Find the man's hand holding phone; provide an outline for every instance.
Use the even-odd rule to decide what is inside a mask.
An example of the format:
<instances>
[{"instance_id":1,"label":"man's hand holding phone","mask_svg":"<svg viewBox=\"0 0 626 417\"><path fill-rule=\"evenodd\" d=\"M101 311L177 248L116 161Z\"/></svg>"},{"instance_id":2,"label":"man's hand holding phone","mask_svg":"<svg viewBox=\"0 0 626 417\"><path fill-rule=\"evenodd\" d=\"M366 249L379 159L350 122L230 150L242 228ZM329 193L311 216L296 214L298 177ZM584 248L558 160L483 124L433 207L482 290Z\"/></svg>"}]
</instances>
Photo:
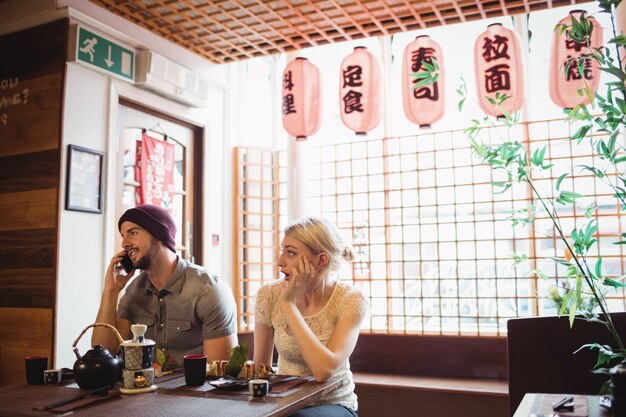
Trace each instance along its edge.
<instances>
[{"instance_id":1,"label":"man's hand holding phone","mask_svg":"<svg viewBox=\"0 0 626 417\"><path fill-rule=\"evenodd\" d=\"M105 279L105 291L113 291L118 294L122 290L133 275L132 273L135 269L131 259L125 251L120 251L112 257Z\"/></svg>"}]
</instances>

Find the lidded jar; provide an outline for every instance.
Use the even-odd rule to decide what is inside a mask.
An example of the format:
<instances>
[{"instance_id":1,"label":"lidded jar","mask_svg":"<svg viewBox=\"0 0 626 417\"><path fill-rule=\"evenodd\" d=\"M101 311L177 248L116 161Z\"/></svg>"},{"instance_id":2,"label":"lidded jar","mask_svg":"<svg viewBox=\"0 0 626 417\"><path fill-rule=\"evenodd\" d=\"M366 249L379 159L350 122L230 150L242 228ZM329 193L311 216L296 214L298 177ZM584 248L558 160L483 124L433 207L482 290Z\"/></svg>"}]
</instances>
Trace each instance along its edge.
<instances>
[{"instance_id":1,"label":"lidded jar","mask_svg":"<svg viewBox=\"0 0 626 417\"><path fill-rule=\"evenodd\" d=\"M144 338L147 330L147 325L143 324L131 324L131 331L133 335L133 340L127 340L121 343L123 364L124 369L132 369L136 370L148 368L152 366L155 346L155 342L153 340Z\"/></svg>"}]
</instances>

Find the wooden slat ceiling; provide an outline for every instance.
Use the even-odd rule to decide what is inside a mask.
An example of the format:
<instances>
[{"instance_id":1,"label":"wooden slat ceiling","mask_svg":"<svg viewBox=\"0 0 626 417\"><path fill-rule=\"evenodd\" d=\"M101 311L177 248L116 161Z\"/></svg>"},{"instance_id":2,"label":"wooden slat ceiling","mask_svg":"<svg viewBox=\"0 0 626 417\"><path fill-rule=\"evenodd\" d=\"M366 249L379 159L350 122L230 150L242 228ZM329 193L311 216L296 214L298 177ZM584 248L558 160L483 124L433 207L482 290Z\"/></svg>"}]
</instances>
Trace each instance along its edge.
<instances>
[{"instance_id":1,"label":"wooden slat ceiling","mask_svg":"<svg viewBox=\"0 0 626 417\"><path fill-rule=\"evenodd\" d=\"M407 31L506 15L511 15L567 5L586 3L591 0L418 0L247 0L90 0L95 3L215 63L222 63L349 40L386 35Z\"/></svg>"}]
</instances>

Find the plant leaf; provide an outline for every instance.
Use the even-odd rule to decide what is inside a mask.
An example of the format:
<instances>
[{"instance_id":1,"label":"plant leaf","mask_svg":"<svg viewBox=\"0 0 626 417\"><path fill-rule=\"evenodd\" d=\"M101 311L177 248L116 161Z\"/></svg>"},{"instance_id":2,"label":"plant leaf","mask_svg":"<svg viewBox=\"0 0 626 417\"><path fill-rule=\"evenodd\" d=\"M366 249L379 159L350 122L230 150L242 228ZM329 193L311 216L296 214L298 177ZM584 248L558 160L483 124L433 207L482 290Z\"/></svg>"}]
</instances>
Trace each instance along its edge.
<instances>
[{"instance_id":1,"label":"plant leaf","mask_svg":"<svg viewBox=\"0 0 626 417\"><path fill-rule=\"evenodd\" d=\"M624 288L626 287L626 283L619 282L610 278L604 278L603 282L603 286L604 285L615 288Z\"/></svg>"}]
</instances>

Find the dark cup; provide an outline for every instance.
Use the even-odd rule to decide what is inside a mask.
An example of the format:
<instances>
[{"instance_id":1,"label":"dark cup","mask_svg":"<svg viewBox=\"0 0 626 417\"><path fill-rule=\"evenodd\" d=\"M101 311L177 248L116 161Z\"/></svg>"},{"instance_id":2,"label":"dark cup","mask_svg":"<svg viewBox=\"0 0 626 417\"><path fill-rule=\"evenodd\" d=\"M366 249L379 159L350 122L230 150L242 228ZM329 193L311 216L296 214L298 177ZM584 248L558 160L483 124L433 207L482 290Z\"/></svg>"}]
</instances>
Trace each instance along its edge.
<instances>
[{"instance_id":1,"label":"dark cup","mask_svg":"<svg viewBox=\"0 0 626 417\"><path fill-rule=\"evenodd\" d=\"M185 381L187 385L194 386L198 386L203 385L206 380L206 369L207 359L206 355L202 354L192 354L184 356L184 363Z\"/></svg>"},{"instance_id":2,"label":"dark cup","mask_svg":"<svg viewBox=\"0 0 626 417\"><path fill-rule=\"evenodd\" d=\"M29 356L25 358L25 363L26 375L27 383L33 385L42 385L45 381L44 376L44 372L48 367L48 356Z\"/></svg>"}]
</instances>

